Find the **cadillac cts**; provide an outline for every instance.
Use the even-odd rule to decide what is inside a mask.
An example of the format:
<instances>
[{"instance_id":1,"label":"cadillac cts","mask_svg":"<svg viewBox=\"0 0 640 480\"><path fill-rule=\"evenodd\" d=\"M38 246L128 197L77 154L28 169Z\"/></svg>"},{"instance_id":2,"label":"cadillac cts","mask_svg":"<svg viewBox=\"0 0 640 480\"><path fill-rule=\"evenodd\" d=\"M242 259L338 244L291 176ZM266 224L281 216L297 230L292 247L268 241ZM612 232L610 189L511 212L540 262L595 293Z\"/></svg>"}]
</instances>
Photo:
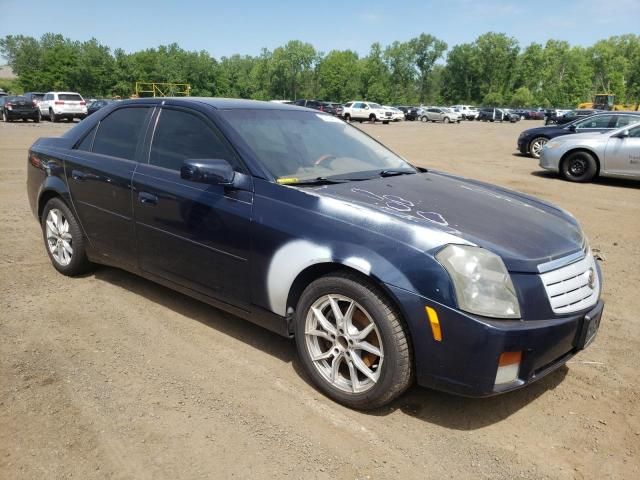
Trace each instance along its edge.
<instances>
[{"instance_id":1,"label":"cadillac cts","mask_svg":"<svg viewBox=\"0 0 640 480\"><path fill-rule=\"evenodd\" d=\"M600 300L601 274L578 222L569 213L540 200L475 181L417 168L354 127L324 113L295 106L239 100L186 98L124 101L105 107L58 138L40 138L28 153L28 194L33 212L41 223L45 245L54 267L64 275L78 275L97 263L123 268L295 339L302 366L320 390L337 401L354 408L376 408L399 396L412 382L462 395L487 396L523 387L557 368L592 341L599 326L603 305Z\"/></svg>"}]
</instances>

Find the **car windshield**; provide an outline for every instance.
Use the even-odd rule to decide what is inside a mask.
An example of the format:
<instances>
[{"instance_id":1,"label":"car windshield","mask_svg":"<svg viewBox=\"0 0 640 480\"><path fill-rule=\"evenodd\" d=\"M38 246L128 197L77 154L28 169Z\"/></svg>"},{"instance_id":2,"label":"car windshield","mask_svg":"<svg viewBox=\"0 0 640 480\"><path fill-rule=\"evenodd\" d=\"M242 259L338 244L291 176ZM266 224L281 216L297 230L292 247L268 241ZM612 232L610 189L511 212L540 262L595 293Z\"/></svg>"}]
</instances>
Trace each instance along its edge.
<instances>
[{"instance_id":1,"label":"car windshield","mask_svg":"<svg viewBox=\"0 0 640 480\"><path fill-rule=\"evenodd\" d=\"M58 94L58 96L59 100L66 101L82 101L82 97L78 94Z\"/></svg>"},{"instance_id":2,"label":"car windshield","mask_svg":"<svg viewBox=\"0 0 640 480\"><path fill-rule=\"evenodd\" d=\"M354 127L330 115L284 110L233 109L225 111L224 118L253 151L256 157L280 183L301 183L306 181L322 179L334 179L357 180L376 177L383 172L391 170L415 174L416 169L398 156Z\"/></svg>"}]
</instances>

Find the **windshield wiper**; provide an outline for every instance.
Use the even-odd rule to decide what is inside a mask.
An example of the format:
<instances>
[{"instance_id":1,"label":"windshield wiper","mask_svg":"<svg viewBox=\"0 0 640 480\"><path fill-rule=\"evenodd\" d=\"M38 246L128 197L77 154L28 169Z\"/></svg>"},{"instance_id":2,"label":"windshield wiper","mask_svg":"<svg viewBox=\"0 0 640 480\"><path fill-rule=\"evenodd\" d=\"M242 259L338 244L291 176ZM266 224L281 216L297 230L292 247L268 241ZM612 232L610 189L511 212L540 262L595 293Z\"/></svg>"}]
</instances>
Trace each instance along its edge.
<instances>
[{"instance_id":1,"label":"windshield wiper","mask_svg":"<svg viewBox=\"0 0 640 480\"><path fill-rule=\"evenodd\" d=\"M411 170L405 170L385 169L387 170L383 170L378 173L380 177L386 177L404 175L414 174L418 172L416 172Z\"/></svg>"}]
</instances>

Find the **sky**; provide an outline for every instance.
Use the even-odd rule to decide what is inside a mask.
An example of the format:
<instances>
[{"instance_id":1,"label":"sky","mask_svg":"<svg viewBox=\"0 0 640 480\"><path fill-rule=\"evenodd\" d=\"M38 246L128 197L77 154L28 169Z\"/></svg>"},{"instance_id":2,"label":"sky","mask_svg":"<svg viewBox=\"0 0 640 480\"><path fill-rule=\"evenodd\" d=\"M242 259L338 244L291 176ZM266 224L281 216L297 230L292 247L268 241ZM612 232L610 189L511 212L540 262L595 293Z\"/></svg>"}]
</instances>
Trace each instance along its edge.
<instances>
[{"instance_id":1,"label":"sky","mask_svg":"<svg viewBox=\"0 0 640 480\"><path fill-rule=\"evenodd\" d=\"M534 42L543 43L550 38L564 40L576 45L588 46L603 38L628 33L640 34L640 0L617 0L609 4L602 0L441 0L340 0L293 1L289 0L184 0L178 1L110 0L104 1L78 0L0 0L0 37L20 34L38 37L47 32L60 33L71 39L84 41L94 37L102 44L130 52L175 42L187 50L207 50L215 59L237 53L255 55L264 47L271 50L293 39L309 42L319 51L326 53L333 49L351 49L365 56L373 42L378 41L384 46L396 40L405 41L422 33L429 33L445 41L450 46L471 41L487 31L502 32L517 39L522 47Z\"/></svg>"}]
</instances>

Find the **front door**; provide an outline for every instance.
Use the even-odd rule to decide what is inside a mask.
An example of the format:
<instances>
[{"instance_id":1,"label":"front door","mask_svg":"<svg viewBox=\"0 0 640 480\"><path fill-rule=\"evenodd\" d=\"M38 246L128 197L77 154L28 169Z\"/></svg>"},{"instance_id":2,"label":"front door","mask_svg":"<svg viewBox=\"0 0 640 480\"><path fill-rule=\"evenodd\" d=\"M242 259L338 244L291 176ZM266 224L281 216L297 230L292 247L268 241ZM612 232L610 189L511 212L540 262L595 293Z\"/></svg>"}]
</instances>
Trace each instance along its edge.
<instances>
[{"instance_id":1,"label":"front door","mask_svg":"<svg viewBox=\"0 0 640 480\"><path fill-rule=\"evenodd\" d=\"M127 266L135 267L137 263L131 192L131 183L140 153L146 125L153 108L149 106L131 106L113 111L89 132L65 158L65 172L73 203L82 225L92 245L107 263L123 263Z\"/></svg>"},{"instance_id":2,"label":"front door","mask_svg":"<svg viewBox=\"0 0 640 480\"><path fill-rule=\"evenodd\" d=\"M604 170L608 173L622 175L632 175L640 177L640 126L629 129L629 137L610 137L607 144L605 155L605 166Z\"/></svg>"},{"instance_id":3,"label":"front door","mask_svg":"<svg viewBox=\"0 0 640 480\"><path fill-rule=\"evenodd\" d=\"M140 266L143 271L208 296L242 308L249 303L248 277L249 273L248 259L250 247L250 223L253 201L252 187L244 190L183 180L179 174L183 159L224 159L230 162L238 172L245 171L232 149L208 118L193 110L165 106L160 113L150 146L148 163L139 165L134 175L133 186L133 198Z\"/></svg>"}]
</instances>

